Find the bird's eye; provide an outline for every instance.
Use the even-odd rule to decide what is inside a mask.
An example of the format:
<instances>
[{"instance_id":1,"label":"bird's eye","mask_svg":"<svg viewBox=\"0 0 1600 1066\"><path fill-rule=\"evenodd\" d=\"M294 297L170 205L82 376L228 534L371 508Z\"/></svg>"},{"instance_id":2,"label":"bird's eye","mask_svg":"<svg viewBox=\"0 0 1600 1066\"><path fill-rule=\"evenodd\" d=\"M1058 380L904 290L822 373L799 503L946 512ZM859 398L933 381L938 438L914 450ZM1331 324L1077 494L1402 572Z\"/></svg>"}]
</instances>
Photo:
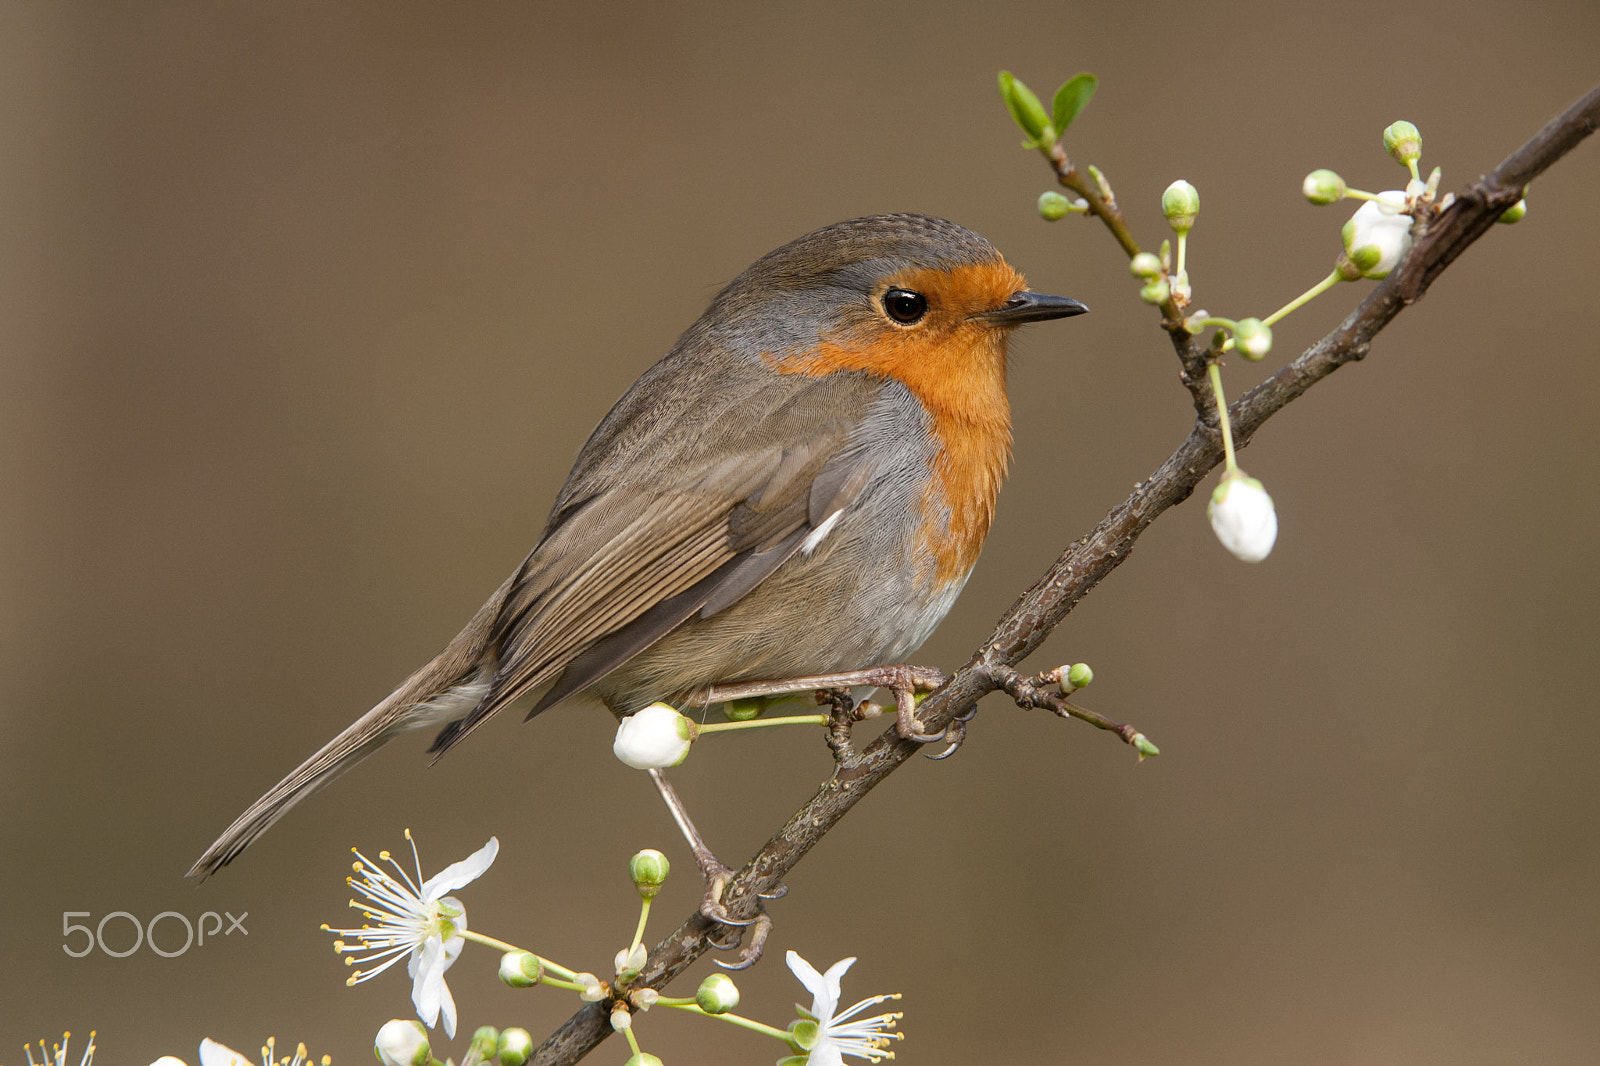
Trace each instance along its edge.
<instances>
[{"instance_id":1,"label":"bird's eye","mask_svg":"<svg viewBox=\"0 0 1600 1066\"><path fill-rule=\"evenodd\" d=\"M894 288L885 293L881 301L885 311L893 320L902 324L912 324L923 318L927 311L927 300L922 294L906 289Z\"/></svg>"}]
</instances>

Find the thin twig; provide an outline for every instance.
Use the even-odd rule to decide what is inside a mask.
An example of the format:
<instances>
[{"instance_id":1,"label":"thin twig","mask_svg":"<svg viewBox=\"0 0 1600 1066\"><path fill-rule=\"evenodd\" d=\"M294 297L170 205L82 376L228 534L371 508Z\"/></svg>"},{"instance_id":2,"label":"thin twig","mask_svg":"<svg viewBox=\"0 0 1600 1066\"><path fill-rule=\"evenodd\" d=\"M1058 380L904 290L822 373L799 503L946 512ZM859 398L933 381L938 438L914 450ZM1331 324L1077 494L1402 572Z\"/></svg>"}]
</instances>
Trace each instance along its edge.
<instances>
[{"instance_id":1,"label":"thin twig","mask_svg":"<svg viewBox=\"0 0 1600 1066\"><path fill-rule=\"evenodd\" d=\"M1228 408L1236 436L1242 445L1272 415L1345 363L1364 358L1374 337L1405 307L1419 300L1439 274L1521 197L1523 188L1600 126L1600 88L1596 88L1551 122L1492 173L1456 193L1456 201L1429 224L1406 259L1336 329ZM1162 512L1188 498L1223 455L1214 424L1207 426L1203 411L1187 438L1156 471L1104 517L1087 536L1069 546L1045 574L1005 613L988 639L961 670L921 705L921 719L926 729L941 730L1015 672L1010 669L1037 648L1082 598L1127 558L1136 540ZM754 915L759 893L769 891L863 796L921 749L889 729L855 758L845 762L728 884L724 899L731 914ZM711 946L717 925L695 912L656 946L634 987L662 987L685 970ZM538 1066L573 1064L611 1033L605 1004L587 1004L547 1039L530 1060ZM1079 185L1067 185L1084 196L1130 255L1138 251L1121 217L1073 173ZM1203 383L1205 377L1193 373L1183 348L1185 374Z\"/></svg>"}]
</instances>

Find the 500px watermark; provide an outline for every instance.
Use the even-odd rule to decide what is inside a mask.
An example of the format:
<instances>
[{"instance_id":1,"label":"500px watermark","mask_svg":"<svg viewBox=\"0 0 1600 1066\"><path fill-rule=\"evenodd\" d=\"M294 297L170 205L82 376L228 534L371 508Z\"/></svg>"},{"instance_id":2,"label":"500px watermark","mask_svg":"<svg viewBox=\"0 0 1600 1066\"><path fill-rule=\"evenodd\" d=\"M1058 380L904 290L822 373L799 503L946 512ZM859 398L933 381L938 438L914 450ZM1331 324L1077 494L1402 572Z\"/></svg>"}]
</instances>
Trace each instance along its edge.
<instances>
[{"instance_id":1,"label":"500px watermark","mask_svg":"<svg viewBox=\"0 0 1600 1066\"><path fill-rule=\"evenodd\" d=\"M92 918L92 912L63 912L63 951L71 957L80 958L88 955L98 947L104 954L116 958L127 957L145 946L158 955L169 958L181 956L193 946L204 946L208 935L214 939L220 931L225 937L236 931L248 936L248 932L243 923L248 911L236 917L229 912L204 911L194 923L185 915L175 911L160 912L143 925L135 915L125 911L115 911L105 914L94 927L72 922L76 918ZM120 950L107 945L105 934L107 926L114 919L124 919L133 929L133 944ZM156 940L157 926L164 921L181 924L185 934L182 945L170 950L159 945ZM84 934L81 950L76 950L68 940L78 933ZM163 939L170 943L176 936L175 931L163 933ZM223 924L224 914L229 924L224 931ZM119 927L113 926L114 932L120 932Z\"/></svg>"}]
</instances>

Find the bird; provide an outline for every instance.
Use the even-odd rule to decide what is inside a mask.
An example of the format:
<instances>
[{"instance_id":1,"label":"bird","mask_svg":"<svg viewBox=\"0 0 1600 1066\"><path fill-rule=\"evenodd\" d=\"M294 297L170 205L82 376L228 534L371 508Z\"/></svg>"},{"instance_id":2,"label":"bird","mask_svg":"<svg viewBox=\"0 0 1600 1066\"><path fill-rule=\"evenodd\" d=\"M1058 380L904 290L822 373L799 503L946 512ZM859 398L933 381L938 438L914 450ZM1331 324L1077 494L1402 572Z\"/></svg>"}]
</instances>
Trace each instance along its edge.
<instances>
[{"instance_id":1,"label":"bird","mask_svg":"<svg viewBox=\"0 0 1600 1066\"><path fill-rule=\"evenodd\" d=\"M1085 313L1077 300L1035 293L987 240L957 223L919 214L884 214L839 222L793 240L757 260L716 295L705 312L621 397L583 445L533 549L444 649L246 809L197 860L187 876L201 882L230 862L292 807L399 734L434 728L437 759L514 701L535 695L528 719L575 694L593 697L620 718L659 700L680 700L712 686L837 674L882 678L867 668L900 663L924 642L954 603L978 558L1010 460L1011 420L1005 385L1009 337L1017 325ZM913 709L907 697L896 722L903 735L922 741Z\"/></svg>"}]
</instances>

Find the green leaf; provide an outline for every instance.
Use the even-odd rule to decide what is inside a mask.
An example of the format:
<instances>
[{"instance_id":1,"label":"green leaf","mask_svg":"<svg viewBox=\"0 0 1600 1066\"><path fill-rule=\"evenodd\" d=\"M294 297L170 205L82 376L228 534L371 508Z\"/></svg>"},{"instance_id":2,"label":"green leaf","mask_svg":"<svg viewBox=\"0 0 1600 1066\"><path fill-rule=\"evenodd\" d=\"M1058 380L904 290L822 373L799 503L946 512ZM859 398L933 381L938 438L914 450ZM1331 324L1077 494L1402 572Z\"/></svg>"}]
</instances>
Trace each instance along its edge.
<instances>
[{"instance_id":1,"label":"green leaf","mask_svg":"<svg viewBox=\"0 0 1600 1066\"><path fill-rule=\"evenodd\" d=\"M1058 133L1064 133L1082 110L1088 105L1097 88L1097 77L1090 73L1079 73L1062 85L1056 92L1053 103L1053 125Z\"/></svg>"},{"instance_id":2,"label":"green leaf","mask_svg":"<svg viewBox=\"0 0 1600 1066\"><path fill-rule=\"evenodd\" d=\"M1008 71L1000 71L999 76L999 88L1003 99L1015 122L1037 144L1043 139L1050 126L1050 119L1038 97Z\"/></svg>"}]
</instances>

